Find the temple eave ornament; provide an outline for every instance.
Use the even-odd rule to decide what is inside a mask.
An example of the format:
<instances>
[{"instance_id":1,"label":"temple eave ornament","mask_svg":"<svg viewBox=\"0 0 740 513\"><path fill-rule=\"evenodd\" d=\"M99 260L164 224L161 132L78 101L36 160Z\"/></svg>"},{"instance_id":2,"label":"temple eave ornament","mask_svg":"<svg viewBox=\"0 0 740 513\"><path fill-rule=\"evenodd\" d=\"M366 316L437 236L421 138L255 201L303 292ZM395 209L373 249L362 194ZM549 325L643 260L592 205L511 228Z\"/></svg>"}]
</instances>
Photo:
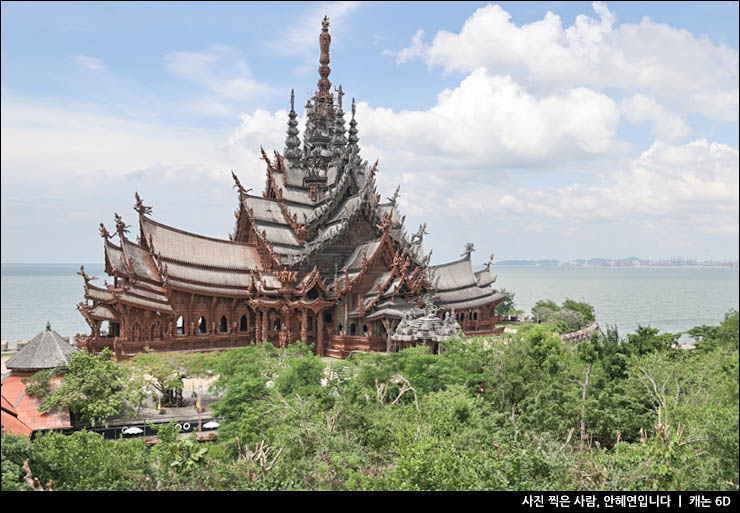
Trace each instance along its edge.
<instances>
[{"instance_id":1,"label":"temple eave ornament","mask_svg":"<svg viewBox=\"0 0 740 513\"><path fill-rule=\"evenodd\" d=\"M134 208L139 214L144 215L149 215L152 211L152 207L143 205L143 202L137 191L135 194L135 203Z\"/></svg>"}]
</instances>

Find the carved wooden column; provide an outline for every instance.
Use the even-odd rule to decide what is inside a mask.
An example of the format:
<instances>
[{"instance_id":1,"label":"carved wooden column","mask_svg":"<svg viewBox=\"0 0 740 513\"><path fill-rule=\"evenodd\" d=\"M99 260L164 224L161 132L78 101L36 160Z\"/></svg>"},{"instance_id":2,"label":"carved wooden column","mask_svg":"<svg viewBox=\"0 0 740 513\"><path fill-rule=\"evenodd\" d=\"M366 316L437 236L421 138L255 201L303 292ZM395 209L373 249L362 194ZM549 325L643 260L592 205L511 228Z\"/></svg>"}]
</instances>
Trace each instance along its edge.
<instances>
[{"instance_id":1,"label":"carved wooden column","mask_svg":"<svg viewBox=\"0 0 740 513\"><path fill-rule=\"evenodd\" d=\"M384 328L386 332L386 353L390 353L392 348L391 329L389 321L385 318L384 317L381 321Z\"/></svg>"},{"instance_id":2,"label":"carved wooden column","mask_svg":"<svg viewBox=\"0 0 740 513\"><path fill-rule=\"evenodd\" d=\"M210 304L209 315L212 322L212 333L210 334L214 335L217 333L216 328L215 308L216 306L217 301L217 297L213 296Z\"/></svg>"},{"instance_id":3,"label":"carved wooden column","mask_svg":"<svg viewBox=\"0 0 740 513\"><path fill-rule=\"evenodd\" d=\"M317 322L317 331L316 354L320 356L324 356L324 318L323 311L319 311L316 316Z\"/></svg>"},{"instance_id":4,"label":"carved wooden column","mask_svg":"<svg viewBox=\"0 0 740 513\"><path fill-rule=\"evenodd\" d=\"M195 295L190 293L190 297L188 303L187 317L184 321L184 331L187 332L186 326L193 322L193 318L192 309ZM194 335L195 333L191 329L189 335Z\"/></svg>"},{"instance_id":5,"label":"carved wooden column","mask_svg":"<svg viewBox=\"0 0 740 513\"><path fill-rule=\"evenodd\" d=\"M258 307L255 310L255 345L259 345L262 340L261 335L261 326L260 317L261 311Z\"/></svg>"},{"instance_id":6,"label":"carved wooden column","mask_svg":"<svg viewBox=\"0 0 740 513\"><path fill-rule=\"evenodd\" d=\"M263 312L262 333L262 341L269 341L269 328L270 314L269 316L270 310L266 308Z\"/></svg>"},{"instance_id":7,"label":"carved wooden column","mask_svg":"<svg viewBox=\"0 0 740 513\"><path fill-rule=\"evenodd\" d=\"M350 333L349 326L349 295L347 295L345 299L344 318L344 334L345 336Z\"/></svg>"},{"instance_id":8,"label":"carved wooden column","mask_svg":"<svg viewBox=\"0 0 740 513\"><path fill-rule=\"evenodd\" d=\"M119 331L119 337L121 341L128 340L128 335L127 333L129 328L129 324L128 320L129 316L129 308L125 305L121 305L121 307L123 314L121 318L121 323Z\"/></svg>"},{"instance_id":9,"label":"carved wooden column","mask_svg":"<svg viewBox=\"0 0 740 513\"><path fill-rule=\"evenodd\" d=\"M251 314L248 308L247 309L244 315L246 316L246 334L248 340L251 335Z\"/></svg>"},{"instance_id":10,"label":"carved wooden column","mask_svg":"<svg viewBox=\"0 0 740 513\"><path fill-rule=\"evenodd\" d=\"M308 326L307 328L308 317L308 313L306 308L302 308L301 325L301 339L305 344L307 341L307 334Z\"/></svg>"},{"instance_id":11,"label":"carved wooden column","mask_svg":"<svg viewBox=\"0 0 740 513\"><path fill-rule=\"evenodd\" d=\"M390 319L391 332L393 332L400 322L400 319ZM393 348L396 349L396 344L394 341L393 346Z\"/></svg>"},{"instance_id":12,"label":"carved wooden column","mask_svg":"<svg viewBox=\"0 0 740 513\"><path fill-rule=\"evenodd\" d=\"M251 324L250 329L250 334L253 338L253 341L256 345L258 341L257 333L258 335L258 326L259 322L258 311L256 308L254 311L254 323ZM250 322L251 320L251 313L249 316Z\"/></svg>"}]
</instances>

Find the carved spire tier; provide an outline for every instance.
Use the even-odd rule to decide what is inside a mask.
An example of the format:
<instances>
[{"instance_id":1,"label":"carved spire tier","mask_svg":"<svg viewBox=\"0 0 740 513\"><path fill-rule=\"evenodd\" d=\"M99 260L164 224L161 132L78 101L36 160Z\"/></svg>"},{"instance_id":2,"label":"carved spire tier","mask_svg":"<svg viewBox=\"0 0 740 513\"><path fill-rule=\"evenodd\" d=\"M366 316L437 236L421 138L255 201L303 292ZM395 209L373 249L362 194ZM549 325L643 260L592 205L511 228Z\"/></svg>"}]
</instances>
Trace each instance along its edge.
<instances>
[{"instance_id":1,"label":"carved spire tier","mask_svg":"<svg viewBox=\"0 0 740 513\"><path fill-rule=\"evenodd\" d=\"M350 123L348 142L353 151L354 152L359 153L359 147L358 143L359 141L357 125L358 124L355 118L356 114L356 105L354 97L352 100L352 109L351 107L352 117Z\"/></svg>"},{"instance_id":2,"label":"carved spire tier","mask_svg":"<svg viewBox=\"0 0 740 513\"><path fill-rule=\"evenodd\" d=\"M301 156L300 144L297 116L294 106L295 98L294 90L291 90L291 96L289 117L287 135L285 142L284 157L291 161L299 160Z\"/></svg>"},{"instance_id":3,"label":"carved spire tier","mask_svg":"<svg viewBox=\"0 0 740 513\"><path fill-rule=\"evenodd\" d=\"M322 31L319 37L320 47L321 52L319 61L321 66L318 69L320 77L317 83L319 90L317 96L323 106L327 107L331 102L330 98L332 97L331 90L331 83L328 78L331 70L328 65L330 61L329 53L329 49L331 41L331 37L328 31L329 25L329 19L326 15L322 22Z\"/></svg>"}]
</instances>

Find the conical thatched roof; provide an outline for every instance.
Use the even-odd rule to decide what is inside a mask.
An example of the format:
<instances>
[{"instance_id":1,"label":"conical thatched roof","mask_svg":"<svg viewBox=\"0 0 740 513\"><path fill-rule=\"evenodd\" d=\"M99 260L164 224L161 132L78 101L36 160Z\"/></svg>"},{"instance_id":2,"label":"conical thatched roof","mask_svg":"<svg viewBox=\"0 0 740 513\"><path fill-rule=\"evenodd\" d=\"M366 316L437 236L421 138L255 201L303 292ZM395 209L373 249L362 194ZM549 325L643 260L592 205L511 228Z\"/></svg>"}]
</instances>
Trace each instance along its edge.
<instances>
[{"instance_id":1,"label":"conical thatched roof","mask_svg":"<svg viewBox=\"0 0 740 513\"><path fill-rule=\"evenodd\" d=\"M63 367L68 365L72 355L78 350L56 332L52 330L49 322L47 322L46 329L33 338L28 344L15 355L6 362L6 367L11 370L34 371L59 367Z\"/></svg>"}]
</instances>

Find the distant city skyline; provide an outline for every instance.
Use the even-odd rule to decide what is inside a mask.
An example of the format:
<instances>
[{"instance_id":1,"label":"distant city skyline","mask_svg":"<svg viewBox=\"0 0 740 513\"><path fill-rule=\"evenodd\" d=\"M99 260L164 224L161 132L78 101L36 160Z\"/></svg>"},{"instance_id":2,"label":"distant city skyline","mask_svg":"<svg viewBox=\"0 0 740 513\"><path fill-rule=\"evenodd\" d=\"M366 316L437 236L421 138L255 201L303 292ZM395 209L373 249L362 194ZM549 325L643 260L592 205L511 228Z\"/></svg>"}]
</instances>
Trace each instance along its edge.
<instances>
[{"instance_id":1,"label":"distant city skyline","mask_svg":"<svg viewBox=\"0 0 740 513\"><path fill-rule=\"evenodd\" d=\"M557 259L512 259L499 262L499 265L517 265L521 264L528 265L538 264L553 265L598 265L621 266L641 265L648 266L709 266L738 267L739 262L736 260L719 260L715 259L703 260L677 257L660 259L644 259L637 257L611 258L603 257L592 257L590 258L578 258L564 261Z\"/></svg>"},{"instance_id":2,"label":"distant city skyline","mask_svg":"<svg viewBox=\"0 0 740 513\"><path fill-rule=\"evenodd\" d=\"M331 18L331 83L356 99L361 157L378 164L378 191L385 199L401 184L399 203L409 231L427 222L426 248L433 249L432 264L458 258L466 241L475 243L474 262L531 259L576 260L585 255L636 255L645 259L739 260L738 2L670 3L665 2L255 3L83 3L3 2L1 8L2 124L1 157L2 263L100 263L103 250L97 227L101 221L110 227L116 211L135 229L134 193L139 192L157 220L196 233L224 239L232 229L237 202L230 171L259 194L264 186L264 167L258 149L283 151L291 88L303 127L303 105L317 84L319 22L326 13Z\"/></svg>"}]
</instances>

